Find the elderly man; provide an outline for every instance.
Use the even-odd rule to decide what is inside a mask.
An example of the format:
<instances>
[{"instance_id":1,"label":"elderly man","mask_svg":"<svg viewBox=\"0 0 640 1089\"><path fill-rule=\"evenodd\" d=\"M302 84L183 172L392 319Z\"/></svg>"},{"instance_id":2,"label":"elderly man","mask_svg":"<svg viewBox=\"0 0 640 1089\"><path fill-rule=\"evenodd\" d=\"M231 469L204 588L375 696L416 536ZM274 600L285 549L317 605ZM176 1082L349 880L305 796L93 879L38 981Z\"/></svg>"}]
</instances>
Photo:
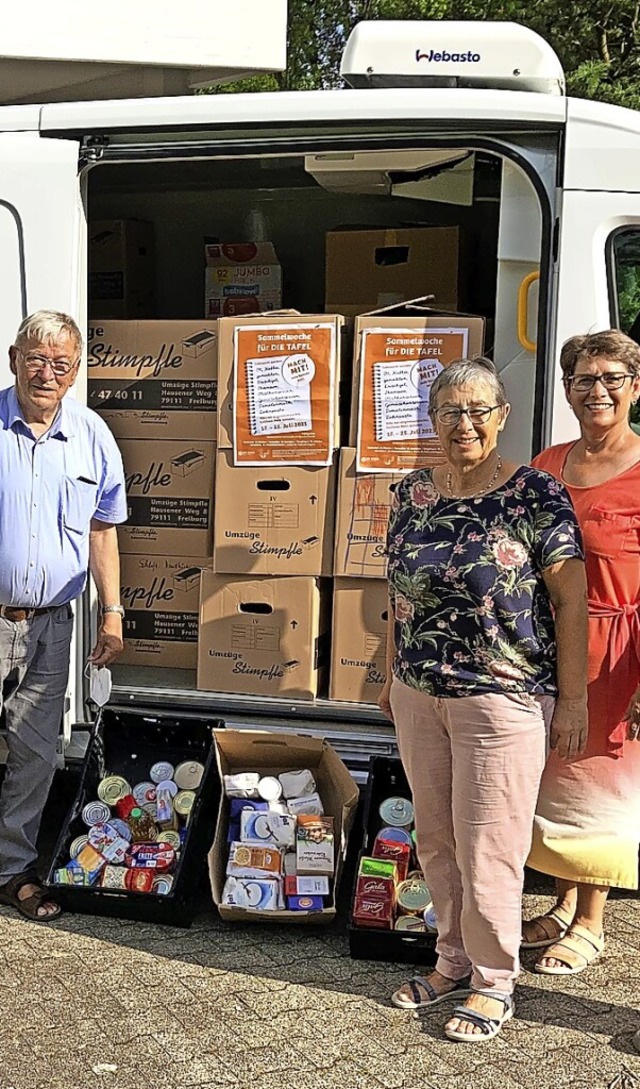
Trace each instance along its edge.
<instances>
[{"instance_id":1,"label":"elderly man","mask_svg":"<svg viewBox=\"0 0 640 1089\"><path fill-rule=\"evenodd\" d=\"M73 319L62 313L41 310L23 320L9 354L16 385L0 391L0 710L4 711L8 757L0 801L0 903L9 904L34 921L50 921L60 913L60 906L46 895L35 870L37 834L53 776L68 679L73 622L71 604L83 591L90 568L101 603L100 628L90 659L97 667L111 663L122 650L122 609L119 598L119 559L115 524L127 519L123 465L114 439L100 417L67 394L77 379L82 348L81 334Z\"/></svg>"}]
</instances>

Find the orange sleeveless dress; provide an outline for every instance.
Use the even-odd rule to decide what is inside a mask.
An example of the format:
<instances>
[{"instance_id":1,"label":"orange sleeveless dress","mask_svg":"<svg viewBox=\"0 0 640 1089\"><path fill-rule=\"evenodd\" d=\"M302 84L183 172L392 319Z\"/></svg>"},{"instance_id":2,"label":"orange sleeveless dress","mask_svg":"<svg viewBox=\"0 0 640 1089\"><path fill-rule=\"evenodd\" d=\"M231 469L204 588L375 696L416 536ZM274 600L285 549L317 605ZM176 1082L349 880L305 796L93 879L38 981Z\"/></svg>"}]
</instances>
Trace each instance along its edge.
<instances>
[{"instance_id":1,"label":"orange sleeveless dress","mask_svg":"<svg viewBox=\"0 0 640 1089\"><path fill-rule=\"evenodd\" d=\"M571 486L562 479L563 468L573 442L549 448L533 461L535 467L547 471L565 484L573 502L584 538L589 605L589 642L588 687L589 736L586 751L573 761L562 761L551 751L542 780L529 864L532 868L571 881L634 889L638 887L638 847L640 839L640 741L627 740L627 724L623 720L630 699L640 682L640 462L605 483L589 487Z\"/></svg>"}]
</instances>

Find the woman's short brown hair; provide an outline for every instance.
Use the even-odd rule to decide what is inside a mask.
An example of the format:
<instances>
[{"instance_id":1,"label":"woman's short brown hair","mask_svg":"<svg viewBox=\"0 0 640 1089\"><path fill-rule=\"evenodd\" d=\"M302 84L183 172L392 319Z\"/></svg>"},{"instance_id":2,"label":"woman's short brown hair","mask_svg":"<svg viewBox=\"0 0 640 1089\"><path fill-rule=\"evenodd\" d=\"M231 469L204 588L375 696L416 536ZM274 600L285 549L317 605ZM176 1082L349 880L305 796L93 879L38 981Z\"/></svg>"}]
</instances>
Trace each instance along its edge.
<instances>
[{"instance_id":1,"label":"woman's short brown hair","mask_svg":"<svg viewBox=\"0 0 640 1089\"><path fill-rule=\"evenodd\" d=\"M561 349L560 364L564 379L574 374L578 361L584 357L591 358L605 357L624 365L630 373L637 375L640 371L640 346L630 337L619 330L611 329L590 334L574 336L566 341Z\"/></svg>"}]
</instances>

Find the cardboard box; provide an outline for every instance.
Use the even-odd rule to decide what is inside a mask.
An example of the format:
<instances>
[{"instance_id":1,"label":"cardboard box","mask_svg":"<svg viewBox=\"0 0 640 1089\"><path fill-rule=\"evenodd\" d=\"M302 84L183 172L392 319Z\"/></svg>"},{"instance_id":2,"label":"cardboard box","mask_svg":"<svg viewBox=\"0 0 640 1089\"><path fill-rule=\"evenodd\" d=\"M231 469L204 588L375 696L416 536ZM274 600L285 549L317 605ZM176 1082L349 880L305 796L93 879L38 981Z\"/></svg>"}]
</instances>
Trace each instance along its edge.
<instances>
[{"instance_id":1,"label":"cardboard box","mask_svg":"<svg viewBox=\"0 0 640 1089\"><path fill-rule=\"evenodd\" d=\"M353 398L351 442L356 448L357 472L404 473L414 468L442 464L445 458L429 415L429 391L434 380L445 366L462 357L472 357L482 353L484 337L484 319L476 316L432 313L426 310L420 317L391 317L385 314L361 316L355 322L354 369L358 395Z\"/></svg>"},{"instance_id":2,"label":"cardboard box","mask_svg":"<svg viewBox=\"0 0 640 1089\"><path fill-rule=\"evenodd\" d=\"M331 668L329 695L334 700L363 703L376 703L386 677L386 646L388 611L388 589L386 580L336 579L334 583Z\"/></svg>"},{"instance_id":3,"label":"cardboard box","mask_svg":"<svg viewBox=\"0 0 640 1089\"><path fill-rule=\"evenodd\" d=\"M155 297L154 226L150 221L132 220L105 220L92 222L88 238L89 312L103 319L112 318L126 319L135 318L149 318L153 316Z\"/></svg>"},{"instance_id":4,"label":"cardboard box","mask_svg":"<svg viewBox=\"0 0 640 1089\"><path fill-rule=\"evenodd\" d=\"M197 648L200 574L207 561L197 557L174 557L120 554L121 599L126 611L124 623L124 651L118 660L123 664L154 665L195 670L197 666Z\"/></svg>"},{"instance_id":5,"label":"cardboard box","mask_svg":"<svg viewBox=\"0 0 640 1089\"><path fill-rule=\"evenodd\" d=\"M332 567L335 494L335 468L272 467L256 468L233 467L231 450L218 451L216 462L216 509L213 562L215 573L235 573L255 575L330 575Z\"/></svg>"},{"instance_id":6,"label":"cardboard box","mask_svg":"<svg viewBox=\"0 0 640 1089\"><path fill-rule=\"evenodd\" d=\"M127 492L128 520L118 531L121 552L127 553L211 558L213 543L213 504L215 457L215 443L206 441L130 439L118 442L124 465Z\"/></svg>"},{"instance_id":7,"label":"cardboard box","mask_svg":"<svg viewBox=\"0 0 640 1089\"><path fill-rule=\"evenodd\" d=\"M380 578L386 578L387 562L385 551L388 520L394 488L402 478L402 474L357 474L356 469L356 450L345 446L340 453L338 494L336 508L335 546L333 574L337 576Z\"/></svg>"},{"instance_id":8,"label":"cardboard box","mask_svg":"<svg viewBox=\"0 0 640 1089\"><path fill-rule=\"evenodd\" d=\"M217 335L216 322L190 321L119 321L91 322L88 335L88 405L100 414L117 438L200 439L215 441L217 424Z\"/></svg>"},{"instance_id":9,"label":"cardboard box","mask_svg":"<svg viewBox=\"0 0 640 1089\"><path fill-rule=\"evenodd\" d=\"M404 229L341 229L328 232L326 236L325 310L351 316L430 294L435 295L438 307L455 309L458 304L458 265L459 227L416 227Z\"/></svg>"},{"instance_id":10,"label":"cardboard box","mask_svg":"<svg viewBox=\"0 0 640 1089\"><path fill-rule=\"evenodd\" d=\"M316 579L297 577L256 579L215 575L212 571L203 570L201 585L197 688L201 690L311 700L317 696L328 661L328 627L319 587Z\"/></svg>"},{"instance_id":11,"label":"cardboard box","mask_svg":"<svg viewBox=\"0 0 640 1089\"><path fill-rule=\"evenodd\" d=\"M237 771L258 770L263 775L275 775L286 770L309 768L315 778L327 815L333 817L335 836L335 875L332 894L326 901L326 907L320 911L306 912L297 910L259 911L231 907L221 904L229 846L227 839L229 799L222 794L214 842L208 857L213 899L222 918L231 922L326 924L332 922L336 914L335 898L340 885L350 832L358 801L358 789L347 769L331 746L321 739L269 732L225 729L214 732L220 778Z\"/></svg>"},{"instance_id":12,"label":"cardboard box","mask_svg":"<svg viewBox=\"0 0 640 1089\"><path fill-rule=\"evenodd\" d=\"M280 309L282 305L282 272L273 244L269 241L225 244L211 243L205 244L205 314L207 318L244 315Z\"/></svg>"},{"instance_id":13,"label":"cardboard box","mask_svg":"<svg viewBox=\"0 0 640 1089\"><path fill-rule=\"evenodd\" d=\"M250 464L301 464L328 465L340 440L338 402L342 321L339 316L286 314L262 315L244 319L224 318L219 321L218 382L218 445L222 448L234 448L235 463Z\"/></svg>"}]
</instances>

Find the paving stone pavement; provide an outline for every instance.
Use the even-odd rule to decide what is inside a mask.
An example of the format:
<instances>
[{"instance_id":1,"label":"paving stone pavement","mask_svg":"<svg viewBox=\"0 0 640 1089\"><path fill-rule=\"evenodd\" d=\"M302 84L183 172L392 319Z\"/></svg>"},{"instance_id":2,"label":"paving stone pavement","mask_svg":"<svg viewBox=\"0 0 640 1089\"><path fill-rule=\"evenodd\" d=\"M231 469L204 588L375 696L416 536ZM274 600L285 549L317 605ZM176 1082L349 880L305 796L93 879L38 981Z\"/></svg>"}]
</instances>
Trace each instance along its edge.
<instances>
[{"instance_id":1,"label":"paving stone pavement","mask_svg":"<svg viewBox=\"0 0 640 1089\"><path fill-rule=\"evenodd\" d=\"M516 1017L496 1040L476 1047L447 1041L441 1036L448 1006L416 1015L392 1008L388 996L408 975L406 966L350 960L346 935L331 929L225 925L211 913L200 915L190 930L70 914L47 926L28 922L7 908L0 910L0 989L2 1008L0 1039L0 1089L275 1089L561 1089L606 1089L625 1069L627 1081L616 1089L640 1088L640 1059L629 1043L640 1023L640 916L636 898L620 896L609 904L607 947L599 962L581 976L556 981L524 971L518 991ZM549 897L528 892L524 910L530 915L549 904Z\"/></svg>"}]
</instances>

